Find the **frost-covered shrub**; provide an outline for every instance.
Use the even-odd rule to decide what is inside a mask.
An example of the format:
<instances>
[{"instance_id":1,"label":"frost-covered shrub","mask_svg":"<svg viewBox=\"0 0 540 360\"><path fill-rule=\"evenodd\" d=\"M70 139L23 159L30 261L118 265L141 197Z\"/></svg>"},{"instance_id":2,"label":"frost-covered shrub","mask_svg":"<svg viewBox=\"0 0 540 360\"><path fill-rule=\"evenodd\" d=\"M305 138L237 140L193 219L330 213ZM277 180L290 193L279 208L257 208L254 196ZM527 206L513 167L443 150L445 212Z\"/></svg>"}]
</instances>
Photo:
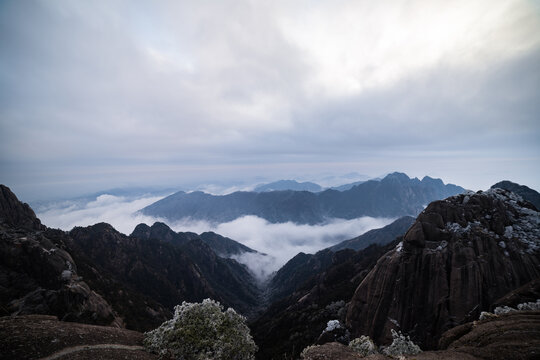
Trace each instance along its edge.
<instances>
[{"instance_id":1,"label":"frost-covered shrub","mask_svg":"<svg viewBox=\"0 0 540 360\"><path fill-rule=\"evenodd\" d=\"M536 299L538 300L535 302L522 303L517 305L517 309L507 306L497 307L494 309L494 313L498 315L511 313L521 311L536 311L540 310L540 299Z\"/></svg>"},{"instance_id":2,"label":"frost-covered shrub","mask_svg":"<svg viewBox=\"0 0 540 360\"><path fill-rule=\"evenodd\" d=\"M483 311L482 311L479 317L479 320L484 320L496 318L499 316L492 313Z\"/></svg>"},{"instance_id":3,"label":"frost-covered shrub","mask_svg":"<svg viewBox=\"0 0 540 360\"><path fill-rule=\"evenodd\" d=\"M184 360L205 360L209 359L222 360L252 360L257 349L247 327L245 318L230 308L224 311L222 306L217 302L206 298L202 303L189 303L185 302L175 307L173 319L165 322L155 330L145 333L144 344L150 351L157 353L161 356Z\"/></svg>"},{"instance_id":4,"label":"frost-covered shrub","mask_svg":"<svg viewBox=\"0 0 540 360\"><path fill-rule=\"evenodd\" d=\"M507 306L503 306L501 307L497 307L494 309L494 313L497 315L506 314L510 313L517 312L517 309Z\"/></svg>"},{"instance_id":5,"label":"frost-covered shrub","mask_svg":"<svg viewBox=\"0 0 540 360\"><path fill-rule=\"evenodd\" d=\"M338 329L342 327L340 321L338 320L330 320L329 322L328 320L327 326L323 332L330 332L336 329Z\"/></svg>"},{"instance_id":6,"label":"frost-covered shrub","mask_svg":"<svg viewBox=\"0 0 540 360\"><path fill-rule=\"evenodd\" d=\"M308 353L311 349L314 349L320 346L318 345L310 345L303 349L300 355L300 358L303 359L307 359L309 358Z\"/></svg>"},{"instance_id":7,"label":"frost-covered shrub","mask_svg":"<svg viewBox=\"0 0 540 360\"><path fill-rule=\"evenodd\" d=\"M540 311L540 298L536 302L532 302L522 303L517 305L517 309L512 307L507 306L497 307L494 309L494 313L485 312L481 312L479 320L484 320L489 318L498 317L498 315L506 314L523 311Z\"/></svg>"},{"instance_id":8,"label":"frost-covered shrub","mask_svg":"<svg viewBox=\"0 0 540 360\"><path fill-rule=\"evenodd\" d=\"M377 347L373 341L369 336L362 335L361 337L353 339L348 346L358 353L363 357L378 353Z\"/></svg>"},{"instance_id":9,"label":"frost-covered shrub","mask_svg":"<svg viewBox=\"0 0 540 360\"><path fill-rule=\"evenodd\" d=\"M540 309L540 299L536 299L538 300L536 302L532 302L524 303L517 305L517 309L520 311L539 311Z\"/></svg>"},{"instance_id":10,"label":"frost-covered shrub","mask_svg":"<svg viewBox=\"0 0 540 360\"><path fill-rule=\"evenodd\" d=\"M393 341L391 345L383 349L383 354L390 356L395 357L403 355L414 355L420 353L421 351L420 347L412 342L408 336L404 336L400 331L399 333L392 329L391 331L392 333Z\"/></svg>"}]
</instances>

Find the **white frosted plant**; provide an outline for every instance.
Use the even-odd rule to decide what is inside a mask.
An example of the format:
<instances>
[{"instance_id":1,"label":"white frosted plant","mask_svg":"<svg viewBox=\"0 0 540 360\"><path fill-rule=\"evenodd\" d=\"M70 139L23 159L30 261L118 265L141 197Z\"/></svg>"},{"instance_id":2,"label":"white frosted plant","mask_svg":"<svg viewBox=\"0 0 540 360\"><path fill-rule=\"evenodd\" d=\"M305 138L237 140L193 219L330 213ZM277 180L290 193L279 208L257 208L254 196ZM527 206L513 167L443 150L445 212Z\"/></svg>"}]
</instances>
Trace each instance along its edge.
<instances>
[{"instance_id":1,"label":"white frosted plant","mask_svg":"<svg viewBox=\"0 0 540 360\"><path fill-rule=\"evenodd\" d=\"M373 341L369 336L362 335L358 338L353 339L348 346L353 350L363 357L378 353L377 347Z\"/></svg>"},{"instance_id":2,"label":"white frosted plant","mask_svg":"<svg viewBox=\"0 0 540 360\"><path fill-rule=\"evenodd\" d=\"M190 303L184 302L180 305L175 306L173 319L165 322L155 330L145 333L144 343L145 347L163 357L181 360L253 360L257 348L251 336L244 317L238 314L231 307L224 312L222 306L217 302L206 298L202 303Z\"/></svg>"},{"instance_id":3,"label":"white frosted plant","mask_svg":"<svg viewBox=\"0 0 540 360\"><path fill-rule=\"evenodd\" d=\"M536 311L540 310L540 299L536 299L538 300L536 302L532 302L522 303L517 305L517 308L513 308L508 306L496 307L493 312L497 315L512 313L522 311Z\"/></svg>"},{"instance_id":4,"label":"white frosted plant","mask_svg":"<svg viewBox=\"0 0 540 360\"><path fill-rule=\"evenodd\" d=\"M503 306L501 307L497 307L494 309L494 313L497 315L506 314L514 312L517 312L517 309L507 306Z\"/></svg>"},{"instance_id":5,"label":"white frosted plant","mask_svg":"<svg viewBox=\"0 0 540 360\"><path fill-rule=\"evenodd\" d=\"M323 332L330 332L336 329L342 328L341 324L339 320L330 320L329 322L328 320L327 326Z\"/></svg>"},{"instance_id":6,"label":"white frosted plant","mask_svg":"<svg viewBox=\"0 0 540 360\"><path fill-rule=\"evenodd\" d=\"M540 309L540 298L539 300L538 298L536 302L532 302L522 303L517 305L517 309L520 311L539 311Z\"/></svg>"},{"instance_id":7,"label":"white frosted plant","mask_svg":"<svg viewBox=\"0 0 540 360\"><path fill-rule=\"evenodd\" d=\"M391 345L383 349L382 353L389 356L393 357L397 357L403 355L414 355L419 353L422 351L419 346L415 344L411 341L409 337L404 335L400 331L399 333L392 329L391 331L392 333L393 341Z\"/></svg>"},{"instance_id":8,"label":"white frosted plant","mask_svg":"<svg viewBox=\"0 0 540 360\"><path fill-rule=\"evenodd\" d=\"M300 355L300 358L303 359L309 359L309 354L310 350L315 349L319 347L319 345L310 345L303 349Z\"/></svg>"}]
</instances>

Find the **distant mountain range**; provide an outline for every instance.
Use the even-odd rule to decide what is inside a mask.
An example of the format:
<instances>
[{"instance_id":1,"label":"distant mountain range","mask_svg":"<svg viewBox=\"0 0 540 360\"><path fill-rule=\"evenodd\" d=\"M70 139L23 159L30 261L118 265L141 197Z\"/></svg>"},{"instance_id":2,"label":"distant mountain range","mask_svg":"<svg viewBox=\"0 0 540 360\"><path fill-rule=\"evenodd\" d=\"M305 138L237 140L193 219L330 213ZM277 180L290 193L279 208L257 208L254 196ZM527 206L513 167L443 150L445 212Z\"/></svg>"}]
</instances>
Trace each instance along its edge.
<instances>
[{"instance_id":1,"label":"distant mountain range","mask_svg":"<svg viewBox=\"0 0 540 360\"><path fill-rule=\"evenodd\" d=\"M200 192L177 192L142 209L141 213L166 219L170 221L175 221L185 218L215 222L227 222L246 215L253 215L263 218L272 223L293 222L301 224L320 224L332 218L352 219L364 216L387 217L415 216L430 202L463 192L463 188L450 184L445 185L440 179L434 179L427 176L420 180L416 178L411 179L404 173L391 173L379 181L372 180L361 183L346 191L328 190L317 193L302 191L236 192L228 195L216 196Z\"/></svg>"},{"instance_id":2,"label":"distant mountain range","mask_svg":"<svg viewBox=\"0 0 540 360\"><path fill-rule=\"evenodd\" d=\"M271 183L259 185L255 187L254 192L280 191L288 190L299 191L303 191L318 192L322 190L321 186L315 183L311 182L298 182L294 180L279 180Z\"/></svg>"},{"instance_id":3,"label":"distant mountain range","mask_svg":"<svg viewBox=\"0 0 540 360\"><path fill-rule=\"evenodd\" d=\"M340 191L344 191L348 190L357 185L359 185L367 181L367 180L358 181L337 186L329 187L324 189L321 185L311 182L298 182L294 180L280 180L273 182L259 185L253 190L254 192L277 191L283 191L288 190L299 191L320 192L328 189ZM378 181L381 179L375 178L370 180Z\"/></svg>"}]
</instances>

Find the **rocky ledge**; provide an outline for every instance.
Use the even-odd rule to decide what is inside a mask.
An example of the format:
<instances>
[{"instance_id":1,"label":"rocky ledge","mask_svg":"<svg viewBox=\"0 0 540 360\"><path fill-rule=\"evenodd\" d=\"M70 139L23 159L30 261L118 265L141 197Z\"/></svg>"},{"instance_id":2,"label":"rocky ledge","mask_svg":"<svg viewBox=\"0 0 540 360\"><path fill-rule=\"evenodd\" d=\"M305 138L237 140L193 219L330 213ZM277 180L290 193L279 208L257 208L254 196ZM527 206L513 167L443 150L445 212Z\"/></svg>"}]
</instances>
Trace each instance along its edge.
<instances>
[{"instance_id":1,"label":"rocky ledge","mask_svg":"<svg viewBox=\"0 0 540 360\"><path fill-rule=\"evenodd\" d=\"M79 359L83 360L90 359L125 359L144 360L157 359L157 357L143 350L142 344L143 334L125 329L58 321L57 317L42 315L25 315L27 316L0 317L0 359L16 360L21 359Z\"/></svg>"}]
</instances>

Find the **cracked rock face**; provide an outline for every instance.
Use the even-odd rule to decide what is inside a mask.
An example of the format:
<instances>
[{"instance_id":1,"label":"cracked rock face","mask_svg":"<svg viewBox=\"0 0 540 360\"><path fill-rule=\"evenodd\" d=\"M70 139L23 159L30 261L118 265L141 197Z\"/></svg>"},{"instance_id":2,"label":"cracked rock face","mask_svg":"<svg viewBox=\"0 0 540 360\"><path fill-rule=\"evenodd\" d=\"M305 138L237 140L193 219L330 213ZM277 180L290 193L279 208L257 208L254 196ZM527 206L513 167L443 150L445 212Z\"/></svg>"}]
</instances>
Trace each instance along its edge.
<instances>
[{"instance_id":1,"label":"cracked rock face","mask_svg":"<svg viewBox=\"0 0 540 360\"><path fill-rule=\"evenodd\" d=\"M355 336L370 335L378 344L390 343L390 329L398 329L410 335L412 339L426 349L435 348L440 335L450 328L478 318L481 311L488 311L495 300L512 290L540 276L540 214L534 206L515 194L501 189L491 189L485 192L467 193L431 203L418 217L400 244L380 259L375 267L358 287L351 301L347 316L347 325L351 327Z\"/></svg>"}]
</instances>

